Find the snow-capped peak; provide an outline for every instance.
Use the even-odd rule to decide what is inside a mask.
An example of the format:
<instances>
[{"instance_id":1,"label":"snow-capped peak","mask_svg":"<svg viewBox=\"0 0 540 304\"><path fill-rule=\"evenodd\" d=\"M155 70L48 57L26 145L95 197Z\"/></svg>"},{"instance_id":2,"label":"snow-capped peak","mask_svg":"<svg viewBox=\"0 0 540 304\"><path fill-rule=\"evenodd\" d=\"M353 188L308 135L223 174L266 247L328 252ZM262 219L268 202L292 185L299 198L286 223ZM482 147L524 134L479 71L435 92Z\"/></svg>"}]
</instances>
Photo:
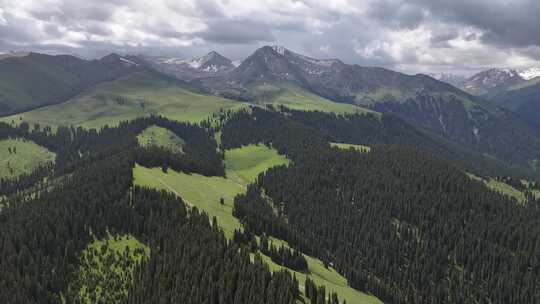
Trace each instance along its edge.
<instances>
[{"instance_id":1,"label":"snow-capped peak","mask_svg":"<svg viewBox=\"0 0 540 304\"><path fill-rule=\"evenodd\" d=\"M540 68L538 67L530 67L532 68L525 69L520 71L519 74L523 79L528 80L538 77L540 77Z\"/></svg>"},{"instance_id":2,"label":"snow-capped peak","mask_svg":"<svg viewBox=\"0 0 540 304\"><path fill-rule=\"evenodd\" d=\"M509 69L492 68L486 71L479 73L475 75L470 79L473 81L478 81L482 82L487 85L497 85L505 82L509 79L516 78L521 78L517 71Z\"/></svg>"},{"instance_id":3,"label":"snow-capped peak","mask_svg":"<svg viewBox=\"0 0 540 304\"><path fill-rule=\"evenodd\" d=\"M285 47L278 45L274 45L273 44L272 49L275 51L279 54L281 55L285 55L285 53L287 49Z\"/></svg>"},{"instance_id":4,"label":"snow-capped peak","mask_svg":"<svg viewBox=\"0 0 540 304\"><path fill-rule=\"evenodd\" d=\"M202 69L206 71L215 71L219 69L223 66L225 67L227 65L226 62L222 62L212 63L205 67L206 64L215 59L222 61L227 61L229 60L223 57L215 51L211 51L211 52L201 57L192 59L168 58L163 61L164 63L169 64L184 65L188 66L193 69Z\"/></svg>"}]
</instances>

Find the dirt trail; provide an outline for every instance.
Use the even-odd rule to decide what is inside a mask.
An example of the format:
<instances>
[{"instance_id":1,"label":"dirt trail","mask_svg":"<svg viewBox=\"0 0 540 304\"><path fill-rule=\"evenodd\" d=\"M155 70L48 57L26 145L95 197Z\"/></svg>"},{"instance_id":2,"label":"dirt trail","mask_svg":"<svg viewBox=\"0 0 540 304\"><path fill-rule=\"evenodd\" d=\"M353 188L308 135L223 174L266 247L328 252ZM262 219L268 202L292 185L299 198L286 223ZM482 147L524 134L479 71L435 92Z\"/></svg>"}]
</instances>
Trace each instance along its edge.
<instances>
[{"instance_id":1,"label":"dirt trail","mask_svg":"<svg viewBox=\"0 0 540 304\"><path fill-rule=\"evenodd\" d=\"M174 193L176 196L180 197L187 206L191 208L193 207L193 204L188 201L187 199L182 196L173 188L162 180L163 179L158 178L158 181L170 191Z\"/></svg>"}]
</instances>

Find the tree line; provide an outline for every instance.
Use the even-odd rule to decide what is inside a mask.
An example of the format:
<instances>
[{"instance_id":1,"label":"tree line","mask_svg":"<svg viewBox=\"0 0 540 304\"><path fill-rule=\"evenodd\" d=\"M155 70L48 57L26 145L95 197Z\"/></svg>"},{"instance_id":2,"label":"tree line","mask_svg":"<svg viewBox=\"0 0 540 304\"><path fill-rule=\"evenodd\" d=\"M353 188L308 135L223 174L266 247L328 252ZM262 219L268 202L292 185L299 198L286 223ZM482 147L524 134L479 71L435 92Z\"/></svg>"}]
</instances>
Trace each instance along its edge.
<instances>
[{"instance_id":1,"label":"tree line","mask_svg":"<svg viewBox=\"0 0 540 304\"><path fill-rule=\"evenodd\" d=\"M103 126L100 130L60 126L55 130L49 127L42 127L38 125L31 126L24 122L17 126L4 123L0 123L0 140L10 138L23 138L34 142L57 154L55 163L42 166L32 172L13 179L0 178L0 195L10 195L22 190L41 180L46 176L58 177L71 172L84 163L92 162L96 155L116 153L115 151L119 151L139 148L138 159L142 164L150 166L169 166L181 171L194 172L206 175L224 175L223 158L223 153L219 151L217 144L213 136L213 130L208 126L174 121L158 116L152 116L137 119L127 122L122 122L116 127ZM143 148L138 146L137 135L153 124L170 130L185 140L184 155L153 147Z\"/></svg>"}]
</instances>

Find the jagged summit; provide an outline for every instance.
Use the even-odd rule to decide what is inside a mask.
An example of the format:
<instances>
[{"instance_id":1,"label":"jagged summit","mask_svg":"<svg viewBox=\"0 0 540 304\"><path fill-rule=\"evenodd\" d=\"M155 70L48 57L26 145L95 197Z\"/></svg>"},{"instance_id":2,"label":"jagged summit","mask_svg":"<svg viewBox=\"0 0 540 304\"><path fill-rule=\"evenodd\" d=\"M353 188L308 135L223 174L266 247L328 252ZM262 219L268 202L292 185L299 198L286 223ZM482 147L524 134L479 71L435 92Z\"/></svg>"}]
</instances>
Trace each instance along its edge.
<instances>
[{"instance_id":1,"label":"jagged summit","mask_svg":"<svg viewBox=\"0 0 540 304\"><path fill-rule=\"evenodd\" d=\"M288 51L284 46L278 45L274 45L270 47L276 52L281 55L285 55L285 52Z\"/></svg>"},{"instance_id":2,"label":"jagged summit","mask_svg":"<svg viewBox=\"0 0 540 304\"><path fill-rule=\"evenodd\" d=\"M474 95L479 95L492 94L498 91L503 90L513 85L523 82L524 80L516 70L501 68L493 68L488 70L478 73L465 80L463 84L463 89Z\"/></svg>"},{"instance_id":3,"label":"jagged summit","mask_svg":"<svg viewBox=\"0 0 540 304\"><path fill-rule=\"evenodd\" d=\"M162 57L151 57L145 58L149 63L160 71L182 80L191 80L199 78L218 76L223 74L231 70L235 67L230 59L227 58L215 51L212 51L201 57L189 59Z\"/></svg>"}]
</instances>

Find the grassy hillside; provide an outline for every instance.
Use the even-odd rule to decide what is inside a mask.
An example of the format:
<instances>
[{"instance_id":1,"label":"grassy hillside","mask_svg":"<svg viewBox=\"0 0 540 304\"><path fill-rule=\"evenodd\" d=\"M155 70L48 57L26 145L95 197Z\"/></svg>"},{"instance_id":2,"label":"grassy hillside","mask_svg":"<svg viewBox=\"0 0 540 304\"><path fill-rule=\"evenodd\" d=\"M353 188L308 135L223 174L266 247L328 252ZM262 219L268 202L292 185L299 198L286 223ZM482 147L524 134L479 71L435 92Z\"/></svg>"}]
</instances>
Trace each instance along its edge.
<instances>
[{"instance_id":1,"label":"grassy hillside","mask_svg":"<svg viewBox=\"0 0 540 304\"><path fill-rule=\"evenodd\" d=\"M333 147L336 147L342 149L348 149L352 148L361 152L370 152L371 148L368 146L354 144L342 143L331 143L329 144Z\"/></svg>"},{"instance_id":2,"label":"grassy hillside","mask_svg":"<svg viewBox=\"0 0 540 304\"><path fill-rule=\"evenodd\" d=\"M31 53L26 56L13 57L0 60L0 116L11 114L50 104L60 103L74 96L83 90L97 83L114 79L137 68L125 67L121 65L109 64L99 60L89 61L72 56L65 55L53 56L41 54Z\"/></svg>"},{"instance_id":3,"label":"grassy hillside","mask_svg":"<svg viewBox=\"0 0 540 304\"><path fill-rule=\"evenodd\" d=\"M529 188L533 194L537 199L540 199L540 190L534 189L530 189L530 182L531 181L526 180L522 180L522 183L528 188Z\"/></svg>"},{"instance_id":4,"label":"grassy hillside","mask_svg":"<svg viewBox=\"0 0 540 304\"><path fill-rule=\"evenodd\" d=\"M171 191L182 197L189 205L194 206L206 212L211 216L215 216L227 237L231 238L235 229L242 229L242 225L232 214L234 198L237 194L242 193L246 190L245 185L253 181L262 172L269 168L277 165L288 164L288 159L278 154L275 150L263 145L250 145L244 147L225 151L225 161L227 178L217 177L208 177L197 174L186 174L169 169L167 173L158 168L151 169L140 166L136 166L133 172L135 185L148 186L153 188ZM360 304L382 303L376 298L358 291L348 286L346 279L330 267L326 269L320 260L306 255L309 269L309 276L319 285L325 285L328 291L338 292L340 299L345 299L347 303ZM278 270L284 268L275 263L268 257L263 255L264 260L272 270ZM300 284L304 283L306 274L294 272L299 280ZM288 246L286 242L272 238L275 245L283 244ZM219 202L221 197L225 200L223 206Z\"/></svg>"},{"instance_id":5,"label":"grassy hillside","mask_svg":"<svg viewBox=\"0 0 540 304\"><path fill-rule=\"evenodd\" d=\"M55 160L55 154L43 147L38 145L33 142L21 139L9 139L0 141L0 178L13 178L25 173L29 173L39 166Z\"/></svg>"},{"instance_id":6,"label":"grassy hillside","mask_svg":"<svg viewBox=\"0 0 540 304\"><path fill-rule=\"evenodd\" d=\"M75 281L71 283L68 289L71 292L78 292L81 303L113 303L117 300L119 296L126 296L129 287L132 281L132 274L136 266L144 258L148 257L150 252L149 247L141 243L134 237L130 235L117 235L115 236L109 236L101 240L96 240L89 245L81 255L81 265L76 275ZM102 294L103 286L119 286L118 294ZM108 290L116 290L109 287Z\"/></svg>"},{"instance_id":7,"label":"grassy hillside","mask_svg":"<svg viewBox=\"0 0 540 304\"><path fill-rule=\"evenodd\" d=\"M225 151L225 161L227 178L215 177L207 177L197 174L187 174L169 169L167 173L163 173L159 167L151 169L140 166L136 166L134 170L134 185L148 186L153 188L171 191L182 197L189 205L194 206L206 212L211 216L215 216L227 237L231 238L235 229L242 229L242 225L232 214L234 198L237 194L242 193L246 190L245 185L253 181L262 172L269 168L277 165L288 164L288 159L278 154L275 150L263 145L250 145L244 147ZM309 275L317 284L326 286L328 290L337 292L341 299L345 299L347 303L362 304L381 303L378 299L353 289L347 285L347 280L332 268L325 268L320 260L306 255L309 269ZM269 257L263 255L263 259L267 262L272 270L278 270L284 268L271 261ZM305 273L294 272L302 285L305 280ZM286 242L278 239L272 238L275 245L283 244L289 246ZM224 199L224 205L219 204L220 198Z\"/></svg>"},{"instance_id":8,"label":"grassy hillside","mask_svg":"<svg viewBox=\"0 0 540 304\"><path fill-rule=\"evenodd\" d=\"M54 126L63 125L76 125L91 128L98 128L106 124L115 125L122 121L153 114L159 114L175 120L194 122L198 122L213 114L218 113L222 110L231 110L243 107L247 104L209 95L204 95L196 93L170 82L145 73L135 73L117 80L96 85L78 96L64 103L45 107L37 109L17 115L6 117L0 120L8 122L20 120Z\"/></svg>"},{"instance_id":9,"label":"grassy hillside","mask_svg":"<svg viewBox=\"0 0 540 304\"><path fill-rule=\"evenodd\" d=\"M164 148L169 150L173 152L182 152L185 141L181 138L168 129L156 126L151 126L146 129L140 134L137 137L139 144L144 147L149 146L156 146Z\"/></svg>"},{"instance_id":10,"label":"grassy hillside","mask_svg":"<svg viewBox=\"0 0 540 304\"><path fill-rule=\"evenodd\" d=\"M375 112L364 108L349 104L335 102L327 99L296 86L289 84L275 84L266 83L253 85L250 89L250 92L256 103L260 103L278 105L283 105L292 109L308 111L318 111L340 113L377 113Z\"/></svg>"},{"instance_id":11,"label":"grassy hillside","mask_svg":"<svg viewBox=\"0 0 540 304\"><path fill-rule=\"evenodd\" d=\"M383 304L380 300L373 296L361 292L349 287L346 279L342 276L332 267L325 268L321 260L305 255L304 256L307 262L308 262L309 274L297 272L274 263L269 257L263 255L263 260L268 263L270 269L274 271L283 269L287 269L296 275L301 285L299 290L303 291L303 287L302 285L308 275L317 285L325 285L327 291L329 290L338 293L340 300L345 300L349 303L356 304ZM287 242L271 237L272 243L277 246L284 245L285 247L289 247Z\"/></svg>"},{"instance_id":12,"label":"grassy hillside","mask_svg":"<svg viewBox=\"0 0 540 304\"><path fill-rule=\"evenodd\" d=\"M225 151L225 164L227 177L242 184L248 184L254 181L259 174L269 168L280 165L285 165L289 163L288 159L277 153L277 151L264 145L250 145L244 147Z\"/></svg>"},{"instance_id":13,"label":"grassy hillside","mask_svg":"<svg viewBox=\"0 0 540 304\"><path fill-rule=\"evenodd\" d=\"M232 214L233 202L235 195L246 191L244 186L229 179L218 177L207 177L196 174L187 174L170 170L164 174L160 168L151 169L139 166L134 168L134 184L173 192L182 197L187 204L194 206L208 213L211 217L215 216L227 237L231 238L235 229L241 229L242 225ZM347 285L346 279L331 268L326 269L321 261L315 258L306 256L311 278L319 285L325 285L328 291L338 292L340 299L344 299L350 304L364 304L381 303L377 298L355 290ZM272 270L277 270L283 267L276 264L268 257L262 256ZM295 272L300 283L303 284L306 274ZM274 244L286 243L277 239L273 239ZM220 198L224 198L224 206L219 203Z\"/></svg>"},{"instance_id":14,"label":"grassy hillside","mask_svg":"<svg viewBox=\"0 0 540 304\"><path fill-rule=\"evenodd\" d=\"M489 188L493 190L516 199L518 202L523 203L526 201L525 195L519 190L505 183L492 178L482 178L469 173L466 173L470 178L476 180L481 181Z\"/></svg>"},{"instance_id":15,"label":"grassy hillside","mask_svg":"<svg viewBox=\"0 0 540 304\"><path fill-rule=\"evenodd\" d=\"M188 205L197 207L202 210L206 211L211 217L215 216L219 221L227 237L232 237L234 230L240 228L240 224L237 219L233 217L232 213L233 201L236 195L245 191L245 187L231 180L220 177L208 177L194 173L190 174L179 172L169 169L167 173L163 173L160 168L155 168L151 169L140 166L136 166L134 170L134 184L173 192L182 198ZM220 198L224 198L224 204L220 205Z\"/></svg>"}]
</instances>

